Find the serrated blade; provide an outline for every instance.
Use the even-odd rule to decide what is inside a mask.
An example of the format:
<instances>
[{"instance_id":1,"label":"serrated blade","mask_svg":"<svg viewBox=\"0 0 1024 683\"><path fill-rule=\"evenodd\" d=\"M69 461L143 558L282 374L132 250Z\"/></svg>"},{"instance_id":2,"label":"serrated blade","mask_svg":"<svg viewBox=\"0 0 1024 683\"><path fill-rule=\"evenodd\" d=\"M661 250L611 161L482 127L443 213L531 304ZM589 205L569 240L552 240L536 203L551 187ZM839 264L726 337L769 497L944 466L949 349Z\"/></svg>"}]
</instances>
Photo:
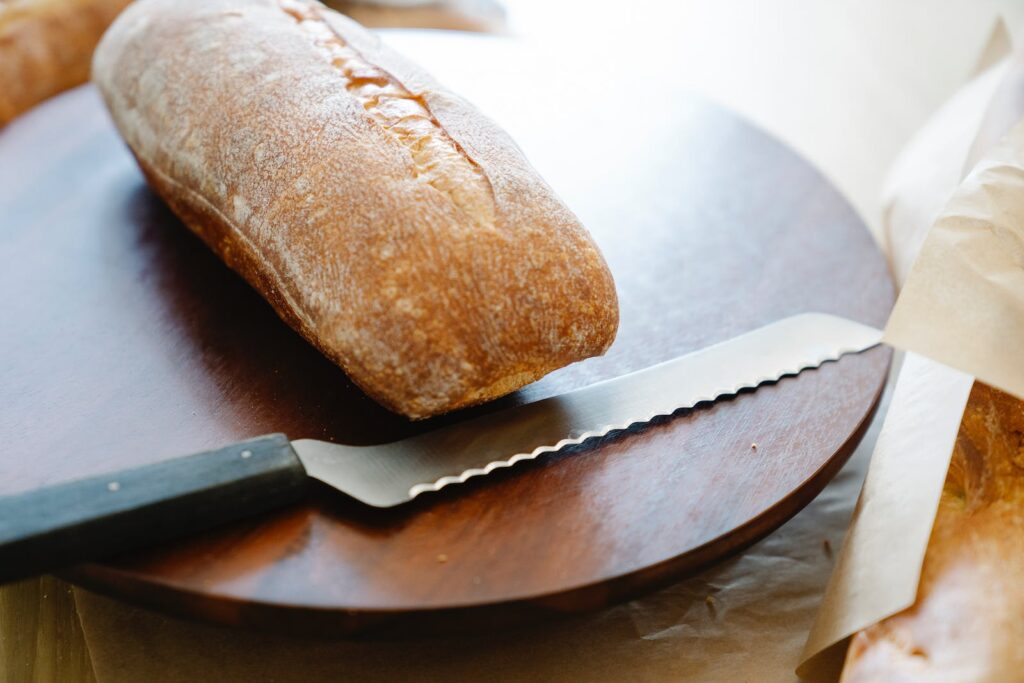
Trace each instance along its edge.
<instances>
[{"instance_id":1,"label":"serrated blade","mask_svg":"<svg viewBox=\"0 0 1024 683\"><path fill-rule=\"evenodd\" d=\"M308 474L373 507L389 507L404 503L427 491L437 490L571 445L709 401L813 368L849 353L858 353L881 343L881 330L828 314L809 313L787 318L718 344L648 368L555 397L501 411L390 444L356 447L305 439L292 442Z\"/></svg>"}]
</instances>

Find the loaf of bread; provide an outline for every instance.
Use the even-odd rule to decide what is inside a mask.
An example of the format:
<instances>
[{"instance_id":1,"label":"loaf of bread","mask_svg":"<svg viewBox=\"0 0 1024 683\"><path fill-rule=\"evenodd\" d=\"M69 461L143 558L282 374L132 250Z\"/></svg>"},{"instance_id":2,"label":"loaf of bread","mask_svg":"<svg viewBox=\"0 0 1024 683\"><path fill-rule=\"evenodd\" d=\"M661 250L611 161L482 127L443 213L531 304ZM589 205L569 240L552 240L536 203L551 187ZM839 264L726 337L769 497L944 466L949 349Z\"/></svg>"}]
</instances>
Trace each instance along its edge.
<instances>
[{"instance_id":1,"label":"loaf of bread","mask_svg":"<svg viewBox=\"0 0 1024 683\"><path fill-rule=\"evenodd\" d=\"M841 683L1008 683L1024 680L1024 467L1024 402L978 382L972 390L957 439L924 561L915 605L854 635L848 652Z\"/></svg>"},{"instance_id":2,"label":"loaf of bread","mask_svg":"<svg viewBox=\"0 0 1024 683\"><path fill-rule=\"evenodd\" d=\"M0 127L41 101L66 89L87 81L92 53L102 33L130 0L0 0Z\"/></svg>"},{"instance_id":3,"label":"loaf of bread","mask_svg":"<svg viewBox=\"0 0 1024 683\"><path fill-rule=\"evenodd\" d=\"M499 397L572 362L603 353L613 341L618 321L617 299L608 267L586 230L539 176L505 132L357 24L311 0L139 0L118 18L96 51L93 76L119 129L152 187L193 231L270 302L281 317L345 370L365 392L390 409L413 418L422 418Z\"/></svg>"}]
</instances>

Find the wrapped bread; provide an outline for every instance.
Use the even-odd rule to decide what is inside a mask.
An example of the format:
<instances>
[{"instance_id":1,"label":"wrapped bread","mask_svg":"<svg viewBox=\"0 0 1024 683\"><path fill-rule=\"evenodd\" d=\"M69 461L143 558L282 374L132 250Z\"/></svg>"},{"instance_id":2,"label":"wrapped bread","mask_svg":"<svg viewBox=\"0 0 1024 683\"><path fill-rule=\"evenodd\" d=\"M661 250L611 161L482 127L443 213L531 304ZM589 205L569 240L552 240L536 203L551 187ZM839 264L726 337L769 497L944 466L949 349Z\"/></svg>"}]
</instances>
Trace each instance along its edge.
<instances>
[{"instance_id":1,"label":"wrapped bread","mask_svg":"<svg viewBox=\"0 0 1024 683\"><path fill-rule=\"evenodd\" d=\"M341 367L367 393L388 408L413 418L427 417L501 396L569 363L603 353L614 339L618 321L617 299L609 269L590 236L499 127L354 22L312 0L139 0L121 15L104 38L94 59L94 76L116 124L150 184L188 226L271 303L280 316Z\"/></svg>"},{"instance_id":2,"label":"wrapped bread","mask_svg":"<svg viewBox=\"0 0 1024 683\"><path fill-rule=\"evenodd\" d=\"M88 80L91 55L102 33L130 0L0 0L0 127L46 98Z\"/></svg>"},{"instance_id":3,"label":"wrapped bread","mask_svg":"<svg viewBox=\"0 0 1024 683\"><path fill-rule=\"evenodd\" d=\"M977 381L972 390L956 442L923 565L917 597L914 605L856 634L851 641L841 681L845 683L1010 683L1024 680L1024 468L1024 402Z\"/></svg>"}]
</instances>

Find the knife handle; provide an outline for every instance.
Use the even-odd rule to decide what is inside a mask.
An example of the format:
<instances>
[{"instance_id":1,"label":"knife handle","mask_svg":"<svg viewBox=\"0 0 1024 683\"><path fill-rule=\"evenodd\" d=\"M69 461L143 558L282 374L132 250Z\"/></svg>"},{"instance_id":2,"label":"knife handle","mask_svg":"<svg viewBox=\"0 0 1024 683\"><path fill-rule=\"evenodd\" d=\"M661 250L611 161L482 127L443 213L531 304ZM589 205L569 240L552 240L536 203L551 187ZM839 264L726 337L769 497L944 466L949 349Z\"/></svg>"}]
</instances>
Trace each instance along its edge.
<instances>
[{"instance_id":1,"label":"knife handle","mask_svg":"<svg viewBox=\"0 0 1024 683\"><path fill-rule=\"evenodd\" d=\"M284 434L274 434L234 444L220 449L172 459L145 466L61 484L0 498L0 583L56 570L76 563L98 559L195 532L300 500L308 476Z\"/></svg>"}]
</instances>

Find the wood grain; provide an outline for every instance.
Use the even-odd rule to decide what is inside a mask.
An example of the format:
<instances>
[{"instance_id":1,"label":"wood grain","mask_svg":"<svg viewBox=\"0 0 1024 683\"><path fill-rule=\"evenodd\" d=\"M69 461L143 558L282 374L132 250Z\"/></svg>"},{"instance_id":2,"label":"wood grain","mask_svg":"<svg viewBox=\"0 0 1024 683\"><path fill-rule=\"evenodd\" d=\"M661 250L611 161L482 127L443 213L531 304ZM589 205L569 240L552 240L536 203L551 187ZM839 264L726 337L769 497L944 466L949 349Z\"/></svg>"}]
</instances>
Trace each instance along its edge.
<instances>
[{"instance_id":1,"label":"wood grain","mask_svg":"<svg viewBox=\"0 0 1024 683\"><path fill-rule=\"evenodd\" d=\"M378 407L355 389L342 373L278 320L269 307L183 228L147 188L89 88L72 91L19 120L0 135L0 240L4 362L0 369L0 433L11 446L0 457L0 492L5 493L196 451L269 432L363 444L387 441L494 408L539 399L680 355L796 312L818 310L881 326L894 297L886 265L859 218L830 185L800 157L742 120L685 93L639 89L658 100L628 135L602 136L622 114L598 98L616 96L560 78L532 79L529 59L517 48L489 49L481 42L473 62L483 75L467 93L509 128L539 169L593 232L616 278L623 313L620 335L608 355L566 368L495 404L424 423L410 423ZM492 627L601 606L656 586L734 551L773 529L808 502L840 467L866 426L885 378L890 352L880 348L619 436L585 452L560 455L433 496L394 512L369 510L320 488L306 504L170 546L75 571L72 578L94 589L176 613L226 623L325 635L417 633ZM558 111L538 112L532 101L515 96L515 78L528 79L540 99L560 96Z\"/></svg>"}]
</instances>

